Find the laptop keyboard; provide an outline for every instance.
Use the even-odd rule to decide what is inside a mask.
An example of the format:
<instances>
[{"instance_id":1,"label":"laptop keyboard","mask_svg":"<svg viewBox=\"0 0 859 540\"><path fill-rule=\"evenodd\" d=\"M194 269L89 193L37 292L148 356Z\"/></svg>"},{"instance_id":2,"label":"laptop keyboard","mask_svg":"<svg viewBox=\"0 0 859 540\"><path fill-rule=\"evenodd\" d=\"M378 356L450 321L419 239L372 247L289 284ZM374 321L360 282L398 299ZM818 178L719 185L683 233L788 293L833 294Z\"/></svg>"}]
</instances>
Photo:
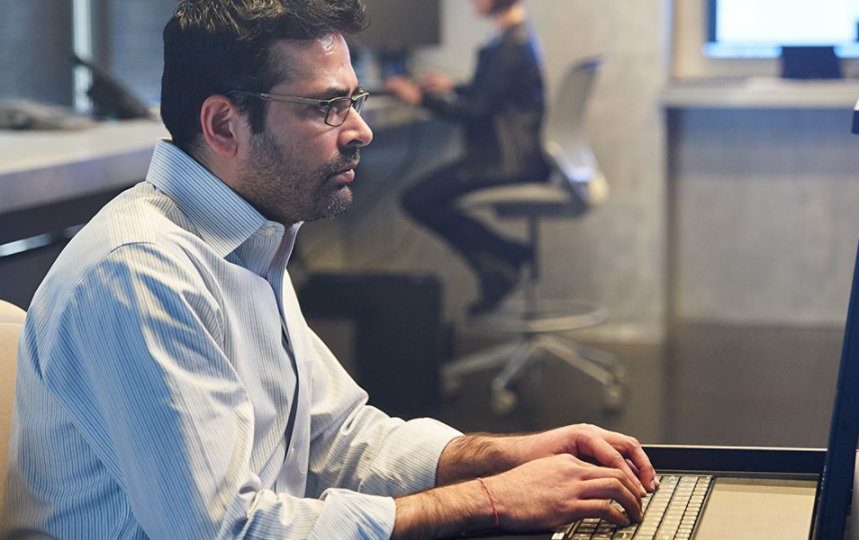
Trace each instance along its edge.
<instances>
[{"instance_id":1,"label":"laptop keyboard","mask_svg":"<svg viewBox=\"0 0 859 540\"><path fill-rule=\"evenodd\" d=\"M575 522L560 529L552 536L552 540L614 540L623 539L646 540L691 539L694 532L712 482L712 476L688 475L663 475L659 477L660 485L657 491L642 498L643 518L641 522L622 527L596 518L586 519ZM616 507L621 508L618 503L612 502Z\"/></svg>"}]
</instances>

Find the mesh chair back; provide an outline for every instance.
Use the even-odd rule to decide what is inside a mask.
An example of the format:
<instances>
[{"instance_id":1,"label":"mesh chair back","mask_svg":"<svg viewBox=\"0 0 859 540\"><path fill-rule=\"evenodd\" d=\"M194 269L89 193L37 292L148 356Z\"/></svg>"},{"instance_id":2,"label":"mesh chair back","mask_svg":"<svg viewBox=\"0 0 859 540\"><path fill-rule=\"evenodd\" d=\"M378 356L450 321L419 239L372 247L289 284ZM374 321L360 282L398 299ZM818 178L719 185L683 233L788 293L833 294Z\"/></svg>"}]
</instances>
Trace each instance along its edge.
<instances>
[{"instance_id":1,"label":"mesh chair back","mask_svg":"<svg viewBox=\"0 0 859 540\"><path fill-rule=\"evenodd\" d=\"M600 59L588 59L572 66L562 80L556 100L549 109L543 136L544 149L555 170L553 181L557 182L573 192L574 196L580 198L583 205L588 207L601 203L607 195L607 184L586 138L583 127L585 118L586 107L590 97L596 76L601 64Z\"/></svg>"}]
</instances>

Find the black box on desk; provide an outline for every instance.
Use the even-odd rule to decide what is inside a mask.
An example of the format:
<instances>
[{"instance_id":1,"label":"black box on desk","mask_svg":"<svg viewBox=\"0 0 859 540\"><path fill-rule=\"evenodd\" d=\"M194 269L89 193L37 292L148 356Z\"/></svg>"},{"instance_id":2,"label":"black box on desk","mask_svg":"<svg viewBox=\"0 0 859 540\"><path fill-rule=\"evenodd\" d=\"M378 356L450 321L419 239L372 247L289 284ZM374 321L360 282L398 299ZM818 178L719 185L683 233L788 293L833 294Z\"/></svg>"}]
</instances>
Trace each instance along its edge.
<instances>
[{"instance_id":1,"label":"black box on desk","mask_svg":"<svg viewBox=\"0 0 859 540\"><path fill-rule=\"evenodd\" d=\"M311 275L297 293L306 317L348 319L354 326L355 379L369 394L370 403L394 416L411 417L437 414L439 406L439 374L441 350L441 285L436 277L418 274L320 273Z\"/></svg>"}]
</instances>

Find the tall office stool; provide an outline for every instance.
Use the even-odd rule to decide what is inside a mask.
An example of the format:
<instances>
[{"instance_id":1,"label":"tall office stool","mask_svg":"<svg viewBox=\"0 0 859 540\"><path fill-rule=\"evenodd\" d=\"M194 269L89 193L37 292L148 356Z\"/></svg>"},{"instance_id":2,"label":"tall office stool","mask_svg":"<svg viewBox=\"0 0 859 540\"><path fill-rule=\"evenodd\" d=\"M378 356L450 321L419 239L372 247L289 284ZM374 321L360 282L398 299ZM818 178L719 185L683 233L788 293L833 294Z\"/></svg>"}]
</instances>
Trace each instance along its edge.
<instances>
[{"instance_id":1,"label":"tall office stool","mask_svg":"<svg viewBox=\"0 0 859 540\"><path fill-rule=\"evenodd\" d=\"M553 168L549 182L503 186L479 191L462 198L460 205L467 209L489 208L501 219L512 218L525 219L528 240L533 249L534 257L527 270L522 303L507 303L498 311L475 318L471 323L474 329L517 336L513 340L448 364L442 368L442 383L447 391L457 389L461 375L496 367L502 368L492 382L492 409L499 414L506 414L517 405L517 397L511 388L527 369L549 356L555 357L600 383L604 391L604 408L611 412L619 410L624 403L623 369L615 357L605 352L573 342L557 333L596 325L608 319L608 310L598 305L583 302L542 300L537 296L540 273L539 220L549 218L578 218L606 200L608 191L606 179L600 171L583 131L585 109L600 61L589 59L572 66L562 81L556 102L550 108L543 136L544 150Z\"/></svg>"},{"instance_id":2,"label":"tall office stool","mask_svg":"<svg viewBox=\"0 0 859 540\"><path fill-rule=\"evenodd\" d=\"M16 376L16 358L18 339L22 329L25 316L25 312L13 304L0 300L0 509L3 509L5 482L8 458L9 440Z\"/></svg>"}]
</instances>

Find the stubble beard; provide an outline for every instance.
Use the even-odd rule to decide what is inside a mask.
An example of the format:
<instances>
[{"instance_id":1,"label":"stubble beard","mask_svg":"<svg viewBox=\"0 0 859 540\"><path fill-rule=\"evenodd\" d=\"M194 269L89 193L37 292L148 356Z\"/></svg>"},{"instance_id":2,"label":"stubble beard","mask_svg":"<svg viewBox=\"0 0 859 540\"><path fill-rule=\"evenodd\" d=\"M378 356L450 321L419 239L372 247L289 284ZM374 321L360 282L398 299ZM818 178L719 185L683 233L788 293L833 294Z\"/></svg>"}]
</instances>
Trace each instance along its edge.
<instances>
[{"instance_id":1,"label":"stubble beard","mask_svg":"<svg viewBox=\"0 0 859 540\"><path fill-rule=\"evenodd\" d=\"M302 221L311 221L335 217L345 212L351 207L353 195L350 185L333 186L329 179L336 173L359 159L359 149L353 148L345 153L341 152L340 157L308 173L300 168L297 162L291 162L276 140L266 132L254 135L249 162L240 173L242 183L246 188L245 198L268 219L287 225Z\"/></svg>"}]
</instances>

